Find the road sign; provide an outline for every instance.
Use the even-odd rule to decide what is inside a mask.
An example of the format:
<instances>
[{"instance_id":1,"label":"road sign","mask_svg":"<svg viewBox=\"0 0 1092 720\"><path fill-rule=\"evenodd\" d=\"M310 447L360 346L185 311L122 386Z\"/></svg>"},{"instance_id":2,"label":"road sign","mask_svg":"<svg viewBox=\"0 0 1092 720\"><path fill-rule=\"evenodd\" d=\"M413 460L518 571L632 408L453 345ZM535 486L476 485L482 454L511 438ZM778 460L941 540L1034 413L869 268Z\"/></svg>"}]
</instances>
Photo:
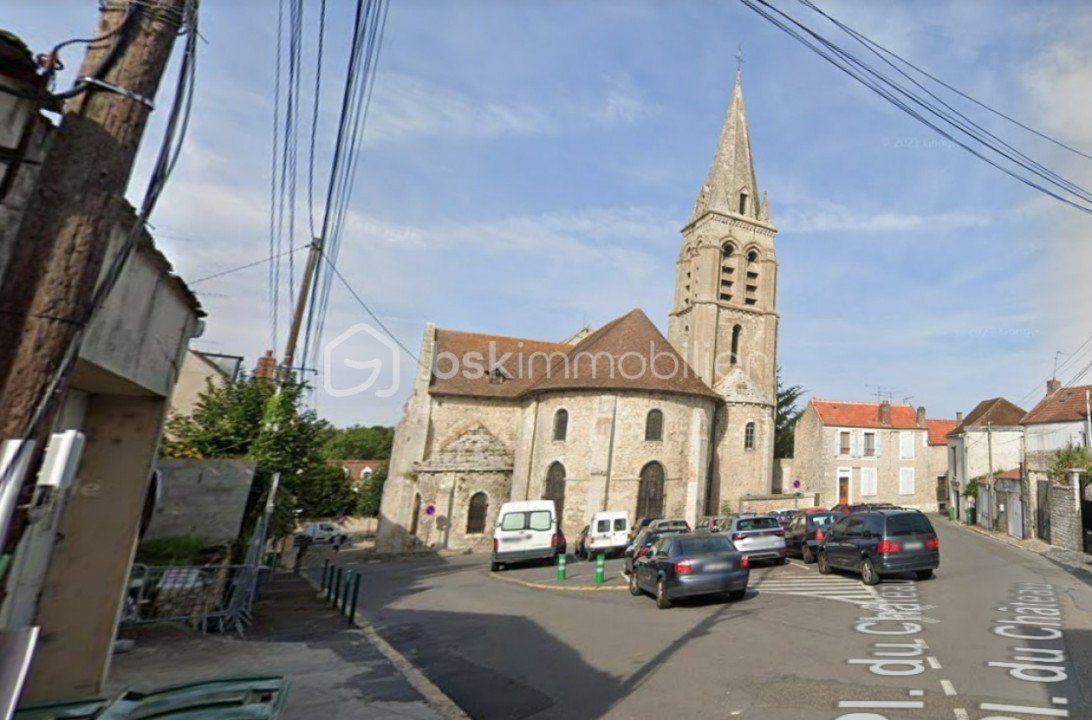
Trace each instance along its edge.
<instances>
[{"instance_id":1,"label":"road sign","mask_svg":"<svg viewBox=\"0 0 1092 720\"><path fill-rule=\"evenodd\" d=\"M427 516L432 516L436 514L437 509L435 505L430 503L425 507L425 512Z\"/></svg>"},{"instance_id":2,"label":"road sign","mask_svg":"<svg viewBox=\"0 0 1092 720\"><path fill-rule=\"evenodd\" d=\"M794 489L796 489L800 488L801 484L800 480L795 480L794 479L793 484Z\"/></svg>"}]
</instances>

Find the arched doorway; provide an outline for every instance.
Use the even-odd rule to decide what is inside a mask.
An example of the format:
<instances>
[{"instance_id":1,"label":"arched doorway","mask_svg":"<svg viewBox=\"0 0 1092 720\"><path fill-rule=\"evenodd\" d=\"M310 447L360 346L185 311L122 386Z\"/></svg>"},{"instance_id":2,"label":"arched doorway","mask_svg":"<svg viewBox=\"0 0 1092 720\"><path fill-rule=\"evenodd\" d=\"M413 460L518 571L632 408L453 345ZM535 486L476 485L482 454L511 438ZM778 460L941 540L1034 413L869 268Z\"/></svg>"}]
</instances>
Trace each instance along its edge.
<instances>
[{"instance_id":1,"label":"arched doorway","mask_svg":"<svg viewBox=\"0 0 1092 720\"><path fill-rule=\"evenodd\" d=\"M558 527L562 527L563 512L565 497L565 486L566 472L564 466L559 462L555 460L548 468L546 479L545 490L542 499L549 500L553 500L555 504Z\"/></svg>"},{"instance_id":2,"label":"arched doorway","mask_svg":"<svg viewBox=\"0 0 1092 720\"><path fill-rule=\"evenodd\" d=\"M636 518L647 517L662 517L664 510L664 469L660 463L653 461L645 465L640 472L636 514Z\"/></svg>"},{"instance_id":3,"label":"arched doorway","mask_svg":"<svg viewBox=\"0 0 1092 720\"><path fill-rule=\"evenodd\" d=\"M410 534L416 536L418 531L420 511L421 507L421 495L417 493L414 500L412 515L410 529Z\"/></svg>"},{"instance_id":4,"label":"arched doorway","mask_svg":"<svg viewBox=\"0 0 1092 720\"><path fill-rule=\"evenodd\" d=\"M466 531L467 534L480 534L485 532L488 509L488 496L483 492L477 492L471 496L468 508L468 515Z\"/></svg>"}]
</instances>

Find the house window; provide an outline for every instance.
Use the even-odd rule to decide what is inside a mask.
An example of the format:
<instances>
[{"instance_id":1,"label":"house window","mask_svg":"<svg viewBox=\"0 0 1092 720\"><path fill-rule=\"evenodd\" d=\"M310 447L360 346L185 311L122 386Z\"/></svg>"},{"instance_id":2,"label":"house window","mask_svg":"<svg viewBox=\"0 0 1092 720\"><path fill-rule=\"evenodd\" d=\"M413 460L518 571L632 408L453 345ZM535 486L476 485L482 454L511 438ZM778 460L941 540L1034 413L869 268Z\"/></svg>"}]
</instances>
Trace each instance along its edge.
<instances>
[{"instance_id":1,"label":"house window","mask_svg":"<svg viewBox=\"0 0 1092 720\"><path fill-rule=\"evenodd\" d=\"M647 517L658 518L663 516L664 500L664 481L665 475L663 467L660 463L654 461L645 465L640 474L636 514L637 518Z\"/></svg>"},{"instance_id":2,"label":"house window","mask_svg":"<svg viewBox=\"0 0 1092 720\"><path fill-rule=\"evenodd\" d=\"M553 437L553 441L565 441L567 436L567 428L569 416L567 410L563 409L559 409L555 414L554 418Z\"/></svg>"},{"instance_id":3,"label":"house window","mask_svg":"<svg viewBox=\"0 0 1092 720\"><path fill-rule=\"evenodd\" d=\"M745 425L744 442L744 448L748 450L753 450L755 446L755 422L749 422Z\"/></svg>"},{"instance_id":4,"label":"house window","mask_svg":"<svg viewBox=\"0 0 1092 720\"><path fill-rule=\"evenodd\" d=\"M912 495L915 491L915 472L914 468L901 468L899 478L899 495Z\"/></svg>"},{"instance_id":5,"label":"house window","mask_svg":"<svg viewBox=\"0 0 1092 720\"><path fill-rule=\"evenodd\" d=\"M471 496L469 503L466 530L467 534L480 534L485 531L488 508L488 496L483 492L478 492Z\"/></svg>"},{"instance_id":6,"label":"house window","mask_svg":"<svg viewBox=\"0 0 1092 720\"><path fill-rule=\"evenodd\" d=\"M867 467L860 470L860 487L862 496L874 496L878 494L878 472L876 467Z\"/></svg>"},{"instance_id":7,"label":"house window","mask_svg":"<svg viewBox=\"0 0 1092 720\"><path fill-rule=\"evenodd\" d=\"M646 418L645 441L661 441L663 432L663 413L658 409L650 410Z\"/></svg>"},{"instance_id":8,"label":"house window","mask_svg":"<svg viewBox=\"0 0 1092 720\"><path fill-rule=\"evenodd\" d=\"M915 454L914 445L914 431L900 431L900 459L906 460L913 459Z\"/></svg>"},{"instance_id":9,"label":"house window","mask_svg":"<svg viewBox=\"0 0 1092 720\"><path fill-rule=\"evenodd\" d=\"M841 431L839 434L839 454L845 456L851 455L851 431Z\"/></svg>"},{"instance_id":10,"label":"house window","mask_svg":"<svg viewBox=\"0 0 1092 720\"><path fill-rule=\"evenodd\" d=\"M876 457L876 433L872 432L866 432L863 436L863 457Z\"/></svg>"},{"instance_id":11,"label":"house window","mask_svg":"<svg viewBox=\"0 0 1092 720\"><path fill-rule=\"evenodd\" d=\"M742 326L737 324L733 328L732 333L730 362L733 366L737 365L739 360L739 347L742 330Z\"/></svg>"}]
</instances>

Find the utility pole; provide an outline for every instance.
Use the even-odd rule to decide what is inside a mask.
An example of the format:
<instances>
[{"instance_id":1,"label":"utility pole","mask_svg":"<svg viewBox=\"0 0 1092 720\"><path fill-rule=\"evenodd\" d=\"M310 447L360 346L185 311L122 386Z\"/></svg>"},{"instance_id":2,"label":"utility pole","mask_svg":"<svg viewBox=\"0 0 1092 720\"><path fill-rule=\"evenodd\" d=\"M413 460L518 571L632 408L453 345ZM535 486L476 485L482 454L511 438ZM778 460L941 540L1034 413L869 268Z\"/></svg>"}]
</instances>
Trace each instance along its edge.
<instances>
[{"instance_id":1,"label":"utility pole","mask_svg":"<svg viewBox=\"0 0 1092 720\"><path fill-rule=\"evenodd\" d=\"M297 298L292 322L287 340L279 379L281 383L285 382L290 378L297 348L298 338L301 328L302 322L319 257L322 251L322 244L320 238L313 238L309 248L308 256L303 277Z\"/></svg>"},{"instance_id":2,"label":"utility pole","mask_svg":"<svg viewBox=\"0 0 1092 720\"><path fill-rule=\"evenodd\" d=\"M986 529L993 530L994 519L992 509L994 498L994 471L992 445L992 421L987 420L988 461L988 475L990 483L987 495L987 509L989 513L989 524Z\"/></svg>"},{"instance_id":3,"label":"utility pole","mask_svg":"<svg viewBox=\"0 0 1092 720\"><path fill-rule=\"evenodd\" d=\"M1086 388L1086 424L1085 447L1087 448L1092 447L1092 390Z\"/></svg>"},{"instance_id":4,"label":"utility pole","mask_svg":"<svg viewBox=\"0 0 1092 720\"><path fill-rule=\"evenodd\" d=\"M22 438L89 308L148 116L181 24L188 0L145 0L141 2L104 2L96 35L104 39L90 43L78 77L92 79L65 106L62 120L40 172L40 179L26 207L3 282L0 333L0 438ZM47 399L53 406L39 428L39 436L48 430L58 397Z\"/></svg>"}]
</instances>

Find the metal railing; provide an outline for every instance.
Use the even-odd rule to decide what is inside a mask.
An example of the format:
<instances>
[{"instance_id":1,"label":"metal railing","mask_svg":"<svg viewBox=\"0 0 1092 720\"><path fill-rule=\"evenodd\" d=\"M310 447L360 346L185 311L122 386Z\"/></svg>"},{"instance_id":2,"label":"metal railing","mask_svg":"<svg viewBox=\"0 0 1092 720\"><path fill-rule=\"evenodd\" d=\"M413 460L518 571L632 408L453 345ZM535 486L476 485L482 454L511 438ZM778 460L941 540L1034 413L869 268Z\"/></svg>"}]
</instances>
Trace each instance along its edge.
<instances>
[{"instance_id":1,"label":"metal railing","mask_svg":"<svg viewBox=\"0 0 1092 720\"><path fill-rule=\"evenodd\" d=\"M321 583L321 589L323 596L328 603L346 617L349 625L353 624L356 617L361 581L361 573L345 567L331 564L328 559L324 560Z\"/></svg>"}]
</instances>

